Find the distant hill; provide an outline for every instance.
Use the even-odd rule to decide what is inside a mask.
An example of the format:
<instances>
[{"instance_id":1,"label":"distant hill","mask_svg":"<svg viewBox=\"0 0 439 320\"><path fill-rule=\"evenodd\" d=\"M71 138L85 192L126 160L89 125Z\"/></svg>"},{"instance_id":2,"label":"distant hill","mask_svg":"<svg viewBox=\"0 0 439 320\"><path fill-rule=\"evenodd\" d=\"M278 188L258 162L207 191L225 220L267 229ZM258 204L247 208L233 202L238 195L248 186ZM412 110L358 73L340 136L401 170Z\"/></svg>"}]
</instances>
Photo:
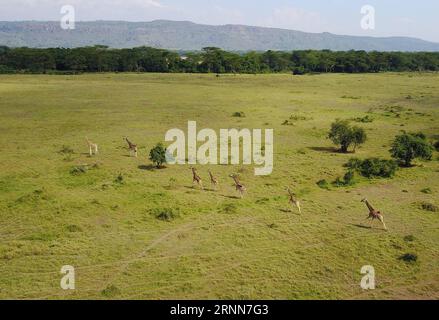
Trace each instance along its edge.
<instances>
[{"instance_id":1,"label":"distant hill","mask_svg":"<svg viewBox=\"0 0 439 320\"><path fill-rule=\"evenodd\" d=\"M116 48L123 48L145 46L176 50L198 50L204 47L213 46L232 51L270 50L328 49L338 51L350 50L383 51L439 51L439 44L414 38L402 37L392 37L384 38L334 35L329 33L309 33L282 29L234 25L214 26L197 24L190 22L183 22L158 20L150 22L134 22L112 21L76 22L76 30L61 30L59 22L41 22L33 21L11 22L0 22L0 44L12 47L24 46L41 48L52 47L76 47L94 45L98 44Z\"/></svg>"}]
</instances>

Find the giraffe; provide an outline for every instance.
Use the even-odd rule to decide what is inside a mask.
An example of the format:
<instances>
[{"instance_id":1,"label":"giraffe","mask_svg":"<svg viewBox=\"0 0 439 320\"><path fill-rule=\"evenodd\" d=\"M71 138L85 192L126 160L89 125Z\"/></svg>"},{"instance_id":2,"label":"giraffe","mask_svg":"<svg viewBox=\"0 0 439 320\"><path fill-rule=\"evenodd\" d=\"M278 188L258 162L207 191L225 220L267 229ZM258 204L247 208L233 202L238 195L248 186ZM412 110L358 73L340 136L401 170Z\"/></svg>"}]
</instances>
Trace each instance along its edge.
<instances>
[{"instance_id":1,"label":"giraffe","mask_svg":"<svg viewBox=\"0 0 439 320\"><path fill-rule=\"evenodd\" d=\"M130 156L132 153L137 159L138 155L138 149L137 145L132 143L132 141L131 143L127 137L125 139L128 144L130 152Z\"/></svg>"},{"instance_id":2,"label":"giraffe","mask_svg":"<svg viewBox=\"0 0 439 320\"><path fill-rule=\"evenodd\" d=\"M361 201L361 202L365 203L369 210L369 215L366 220L372 219L372 223L375 219L378 219L383 225L385 230L387 230L386 224L385 224L383 216L380 211L376 211L369 202L366 198Z\"/></svg>"},{"instance_id":3,"label":"giraffe","mask_svg":"<svg viewBox=\"0 0 439 320\"><path fill-rule=\"evenodd\" d=\"M299 211L300 214L301 212L301 208L300 203L297 199L295 194L291 191L289 187L287 187L287 191L289 195L289 203L292 205L297 207Z\"/></svg>"},{"instance_id":4,"label":"giraffe","mask_svg":"<svg viewBox=\"0 0 439 320\"><path fill-rule=\"evenodd\" d=\"M89 147L89 154L90 156L97 155L98 153L98 145L94 143L92 143L86 136L86 140Z\"/></svg>"},{"instance_id":5,"label":"giraffe","mask_svg":"<svg viewBox=\"0 0 439 320\"><path fill-rule=\"evenodd\" d=\"M193 176L193 184L197 183L199 185L201 189L204 189L201 177L198 175L197 170L193 167L189 168L192 170Z\"/></svg>"},{"instance_id":6,"label":"giraffe","mask_svg":"<svg viewBox=\"0 0 439 320\"><path fill-rule=\"evenodd\" d=\"M241 199L242 199L244 194L247 190L245 186L241 184L237 175L233 174L229 176L234 180L234 181L236 189L240 194Z\"/></svg>"},{"instance_id":7,"label":"giraffe","mask_svg":"<svg viewBox=\"0 0 439 320\"><path fill-rule=\"evenodd\" d=\"M216 190L217 186L218 188L219 183L218 179L214 176L210 170L208 170L209 175L211 180L211 184L212 184L215 190Z\"/></svg>"}]
</instances>

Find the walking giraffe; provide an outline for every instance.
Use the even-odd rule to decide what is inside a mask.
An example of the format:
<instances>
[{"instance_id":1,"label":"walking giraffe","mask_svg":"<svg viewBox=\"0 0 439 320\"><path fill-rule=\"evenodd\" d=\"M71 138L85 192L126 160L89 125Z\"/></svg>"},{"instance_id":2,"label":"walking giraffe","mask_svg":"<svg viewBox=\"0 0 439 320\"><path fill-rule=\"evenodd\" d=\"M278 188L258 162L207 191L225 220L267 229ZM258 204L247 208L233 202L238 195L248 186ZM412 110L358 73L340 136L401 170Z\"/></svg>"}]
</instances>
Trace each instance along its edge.
<instances>
[{"instance_id":1,"label":"walking giraffe","mask_svg":"<svg viewBox=\"0 0 439 320\"><path fill-rule=\"evenodd\" d=\"M193 167L191 167L191 168L193 175L193 186L196 183L201 187L199 188L204 189L201 177L198 175L197 170Z\"/></svg>"},{"instance_id":2,"label":"walking giraffe","mask_svg":"<svg viewBox=\"0 0 439 320\"><path fill-rule=\"evenodd\" d=\"M243 196L247 189L246 188L243 184L241 184L237 175L233 174L229 176L232 178L233 178L235 185L236 189L240 194L241 200L243 197Z\"/></svg>"},{"instance_id":3,"label":"walking giraffe","mask_svg":"<svg viewBox=\"0 0 439 320\"><path fill-rule=\"evenodd\" d=\"M366 220L372 219L371 225L375 219L378 219L383 225L385 230L387 230L386 224L385 224L383 216L380 211L376 211L369 202L366 198L361 201L361 202L365 203L369 210L369 215Z\"/></svg>"},{"instance_id":4,"label":"walking giraffe","mask_svg":"<svg viewBox=\"0 0 439 320\"><path fill-rule=\"evenodd\" d=\"M289 203L292 205L297 207L299 211L300 214L301 212L301 208L300 203L297 199L295 194L291 191L289 187L287 187L287 191L289 195Z\"/></svg>"},{"instance_id":5,"label":"walking giraffe","mask_svg":"<svg viewBox=\"0 0 439 320\"><path fill-rule=\"evenodd\" d=\"M132 153L137 159L138 155L138 149L137 145L129 141L130 140L126 137L125 139L128 144L130 152L130 156Z\"/></svg>"},{"instance_id":6,"label":"walking giraffe","mask_svg":"<svg viewBox=\"0 0 439 320\"><path fill-rule=\"evenodd\" d=\"M92 143L86 136L86 140L89 147L89 154L90 156L97 155L98 153L98 145L94 143Z\"/></svg>"},{"instance_id":7,"label":"walking giraffe","mask_svg":"<svg viewBox=\"0 0 439 320\"><path fill-rule=\"evenodd\" d=\"M211 170L208 170L209 175L210 177L211 183L214 189L216 190L219 184L219 182L217 178L212 174Z\"/></svg>"}]
</instances>

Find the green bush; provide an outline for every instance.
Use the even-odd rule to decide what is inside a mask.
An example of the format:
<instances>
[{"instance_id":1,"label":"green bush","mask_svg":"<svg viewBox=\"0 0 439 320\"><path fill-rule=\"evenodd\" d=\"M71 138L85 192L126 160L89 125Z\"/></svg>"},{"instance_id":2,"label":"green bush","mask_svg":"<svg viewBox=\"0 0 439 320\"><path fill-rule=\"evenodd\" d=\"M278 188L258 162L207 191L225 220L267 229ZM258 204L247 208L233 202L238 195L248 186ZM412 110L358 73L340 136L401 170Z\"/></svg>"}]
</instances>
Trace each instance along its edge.
<instances>
[{"instance_id":1,"label":"green bush","mask_svg":"<svg viewBox=\"0 0 439 320\"><path fill-rule=\"evenodd\" d=\"M122 185L123 183L124 185L125 180L123 175L120 173L116 178L114 181L114 183Z\"/></svg>"},{"instance_id":2,"label":"green bush","mask_svg":"<svg viewBox=\"0 0 439 320\"><path fill-rule=\"evenodd\" d=\"M438 212L439 210L439 208L436 206L432 204L427 202L423 202L422 204L421 202L421 208L426 211L433 212Z\"/></svg>"},{"instance_id":3,"label":"green bush","mask_svg":"<svg viewBox=\"0 0 439 320\"><path fill-rule=\"evenodd\" d=\"M70 174L73 175L79 175L87 173L88 169L88 166L84 165L82 166L76 166L72 168L71 167Z\"/></svg>"},{"instance_id":4,"label":"green bush","mask_svg":"<svg viewBox=\"0 0 439 320\"><path fill-rule=\"evenodd\" d=\"M150 214L154 216L156 219L169 222L175 219L179 216L179 214L178 210L171 208L155 208L150 211Z\"/></svg>"},{"instance_id":5,"label":"green bush","mask_svg":"<svg viewBox=\"0 0 439 320\"><path fill-rule=\"evenodd\" d=\"M361 160L357 158L352 158L345 164L345 168L346 167L353 170L359 170L362 164L362 160Z\"/></svg>"},{"instance_id":6,"label":"green bush","mask_svg":"<svg viewBox=\"0 0 439 320\"><path fill-rule=\"evenodd\" d=\"M391 148L390 152L393 158L397 159L403 166L407 167L411 166L411 163L414 159L419 158L427 160L431 160L432 157L433 147L427 140L425 134L422 133L410 134L405 133L401 135L396 136Z\"/></svg>"},{"instance_id":7,"label":"green bush","mask_svg":"<svg viewBox=\"0 0 439 320\"><path fill-rule=\"evenodd\" d=\"M425 188L420 191L423 193L428 194L432 194L432 192L431 188Z\"/></svg>"},{"instance_id":8,"label":"green bush","mask_svg":"<svg viewBox=\"0 0 439 320\"><path fill-rule=\"evenodd\" d=\"M398 259L408 263L412 263L416 262L418 258L416 254L408 253L403 255Z\"/></svg>"},{"instance_id":9,"label":"green bush","mask_svg":"<svg viewBox=\"0 0 439 320\"><path fill-rule=\"evenodd\" d=\"M320 188L328 190L329 188L329 182L328 184L327 180L323 179L324 180L321 180L316 183Z\"/></svg>"},{"instance_id":10,"label":"green bush","mask_svg":"<svg viewBox=\"0 0 439 320\"><path fill-rule=\"evenodd\" d=\"M68 231L72 233L77 232L81 232L82 230L82 228L76 225L68 225L66 228Z\"/></svg>"},{"instance_id":11,"label":"green bush","mask_svg":"<svg viewBox=\"0 0 439 320\"><path fill-rule=\"evenodd\" d=\"M233 117L243 118L246 117L244 112L234 112L233 115Z\"/></svg>"},{"instance_id":12,"label":"green bush","mask_svg":"<svg viewBox=\"0 0 439 320\"><path fill-rule=\"evenodd\" d=\"M355 172L352 170L350 170L346 172L346 174L342 177L344 178L337 178L333 183L334 186L338 187L342 187L351 186L355 184Z\"/></svg>"},{"instance_id":13,"label":"green bush","mask_svg":"<svg viewBox=\"0 0 439 320\"><path fill-rule=\"evenodd\" d=\"M379 177L384 178L388 178L393 177L398 167L396 162L392 160L388 160L376 158L371 158L363 160L352 158L345 166L352 170L359 172L363 176L368 178Z\"/></svg>"},{"instance_id":14,"label":"green bush","mask_svg":"<svg viewBox=\"0 0 439 320\"><path fill-rule=\"evenodd\" d=\"M374 120L374 118L373 118L368 115L365 115L367 116L355 118L354 120L355 122L364 123L372 123Z\"/></svg>"},{"instance_id":15,"label":"green bush","mask_svg":"<svg viewBox=\"0 0 439 320\"><path fill-rule=\"evenodd\" d=\"M293 70L293 75L303 75L308 72L307 71L303 66L298 66L300 67L295 67Z\"/></svg>"},{"instance_id":16,"label":"green bush","mask_svg":"<svg viewBox=\"0 0 439 320\"><path fill-rule=\"evenodd\" d=\"M158 143L150 152L150 156L149 159L155 164L157 168L161 168L162 166L166 161L166 149L163 145L162 143Z\"/></svg>"},{"instance_id":17,"label":"green bush","mask_svg":"<svg viewBox=\"0 0 439 320\"><path fill-rule=\"evenodd\" d=\"M439 152L439 141L437 141L434 145L435 150Z\"/></svg>"},{"instance_id":18,"label":"green bush","mask_svg":"<svg viewBox=\"0 0 439 320\"><path fill-rule=\"evenodd\" d=\"M111 298L115 297L116 296L121 294L121 292L119 288L113 285L110 285L105 288L105 289L101 291L101 293L104 297Z\"/></svg>"},{"instance_id":19,"label":"green bush","mask_svg":"<svg viewBox=\"0 0 439 320\"><path fill-rule=\"evenodd\" d=\"M7 66L3 65L0 65L0 74L12 74L16 72L11 68Z\"/></svg>"}]
</instances>

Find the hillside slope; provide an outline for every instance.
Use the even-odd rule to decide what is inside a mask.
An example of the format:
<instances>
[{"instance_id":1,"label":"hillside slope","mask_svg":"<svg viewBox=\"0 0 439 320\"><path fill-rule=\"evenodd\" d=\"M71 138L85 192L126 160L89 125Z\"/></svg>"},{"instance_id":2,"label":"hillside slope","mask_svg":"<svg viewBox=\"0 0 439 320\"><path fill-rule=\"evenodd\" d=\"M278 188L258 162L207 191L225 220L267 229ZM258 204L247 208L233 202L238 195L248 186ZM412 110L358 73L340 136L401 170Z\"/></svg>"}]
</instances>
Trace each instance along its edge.
<instances>
[{"instance_id":1,"label":"hillside slope","mask_svg":"<svg viewBox=\"0 0 439 320\"><path fill-rule=\"evenodd\" d=\"M213 46L235 51L261 50L289 50L312 49L387 51L439 51L439 44L413 38L399 37L382 38L334 35L329 33L308 33L297 31L281 29L235 25L214 26L183 22L158 20L150 22L134 22L112 21L78 22L75 30L64 30L60 28L59 22L38 22L34 21L12 22L0 22L0 44L12 47L22 46L35 47L76 47L100 44L116 48L123 48L141 46L150 46L159 48L181 50L198 50L204 47Z\"/></svg>"}]
</instances>

